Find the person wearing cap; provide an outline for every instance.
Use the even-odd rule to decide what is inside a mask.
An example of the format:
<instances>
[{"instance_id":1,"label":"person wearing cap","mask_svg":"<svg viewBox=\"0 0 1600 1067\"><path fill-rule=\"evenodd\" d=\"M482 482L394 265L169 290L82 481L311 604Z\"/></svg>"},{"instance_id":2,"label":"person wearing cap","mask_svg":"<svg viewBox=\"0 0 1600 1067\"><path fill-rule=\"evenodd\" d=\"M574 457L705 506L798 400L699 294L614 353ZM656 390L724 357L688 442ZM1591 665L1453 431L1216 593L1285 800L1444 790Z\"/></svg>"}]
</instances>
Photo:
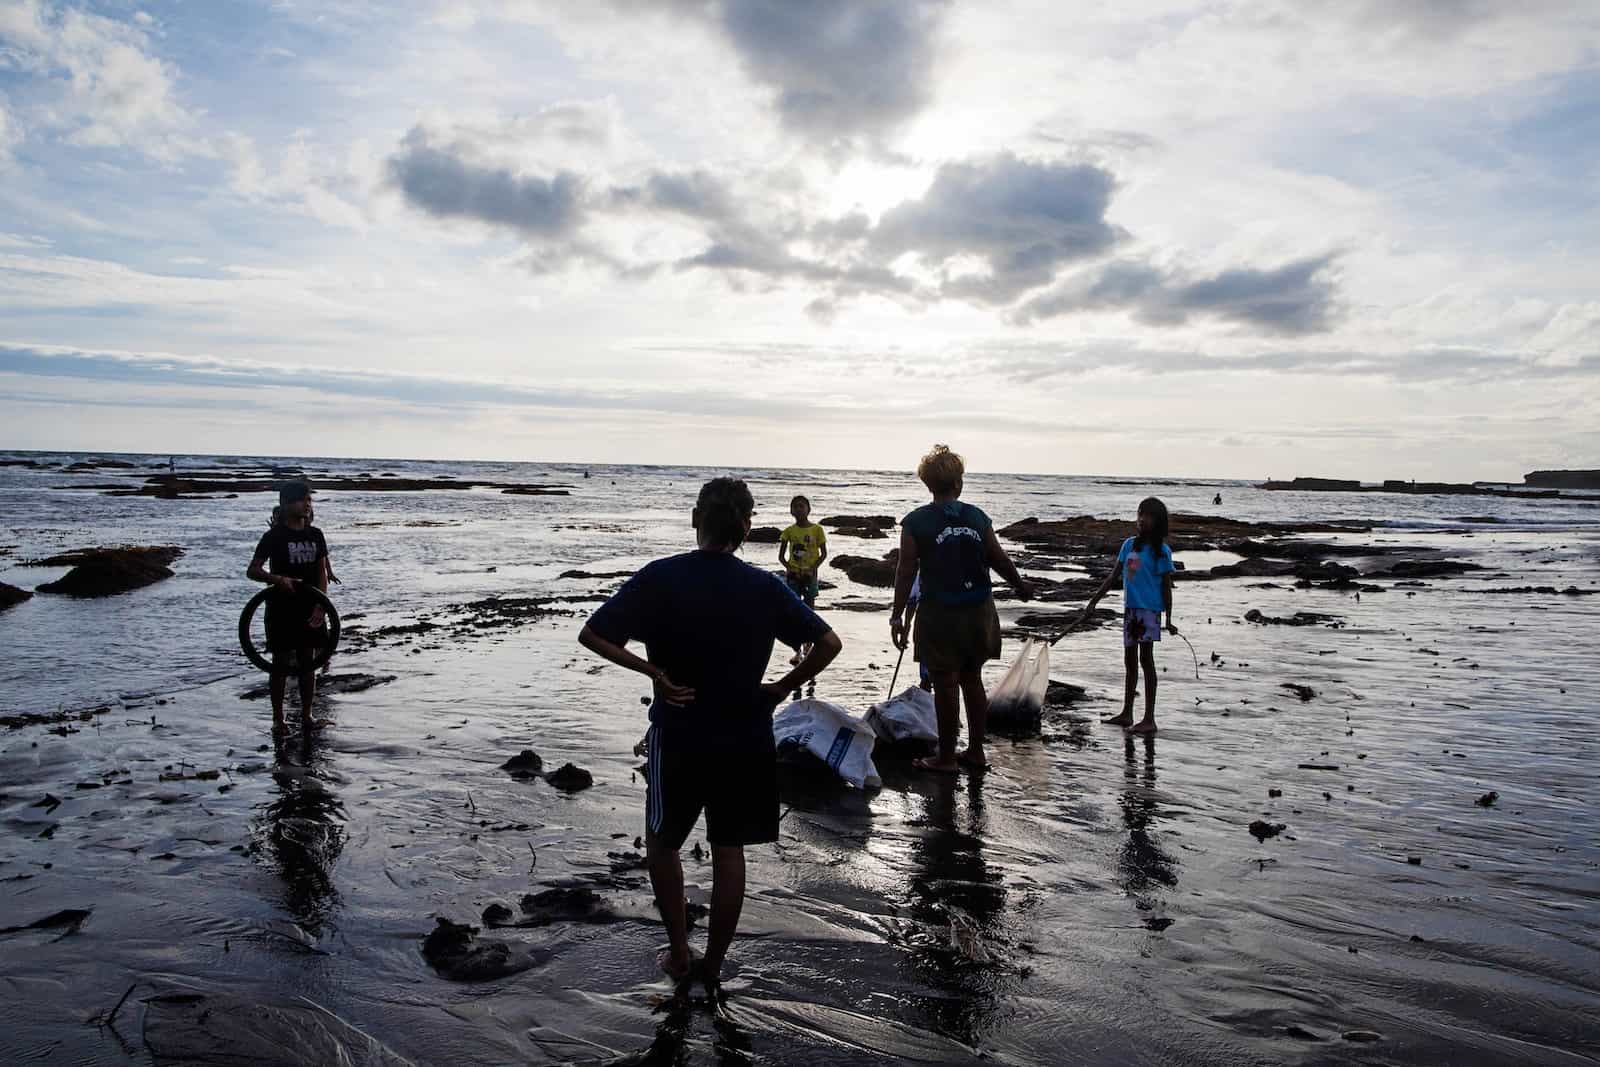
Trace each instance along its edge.
<instances>
[{"instance_id":1,"label":"person wearing cap","mask_svg":"<svg viewBox=\"0 0 1600 1067\"><path fill-rule=\"evenodd\" d=\"M315 693L314 649L324 638L324 608L305 590L310 587L326 593L329 571L329 553L323 533L309 522L312 506L310 486L301 480L282 485L270 528L259 541L246 574L251 579L275 587L265 602L265 621L268 649L275 666L269 678L274 730L284 726L283 709L287 675L292 668L298 675L303 721L306 726Z\"/></svg>"}]
</instances>

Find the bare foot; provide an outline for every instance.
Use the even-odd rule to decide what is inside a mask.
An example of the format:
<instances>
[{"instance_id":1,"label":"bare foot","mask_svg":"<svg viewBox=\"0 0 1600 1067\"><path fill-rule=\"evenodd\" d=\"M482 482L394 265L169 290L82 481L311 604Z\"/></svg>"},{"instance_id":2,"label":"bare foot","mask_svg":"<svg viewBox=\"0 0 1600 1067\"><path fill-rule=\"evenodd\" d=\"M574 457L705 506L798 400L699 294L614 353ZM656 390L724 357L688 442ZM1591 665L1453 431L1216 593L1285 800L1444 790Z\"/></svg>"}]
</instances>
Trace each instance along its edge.
<instances>
[{"instance_id":1,"label":"bare foot","mask_svg":"<svg viewBox=\"0 0 1600 1067\"><path fill-rule=\"evenodd\" d=\"M1126 711L1114 717L1101 719L1102 724L1117 726L1124 728L1132 726L1134 722L1131 712Z\"/></svg>"},{"instance_id":2,"label":"bare foot","mask_svg":"<svg viewBox=\"0 0 1600 1067\"><path fill-rule=\"evenodd\" d=\"M676 957L670 948L664 948L658 952L657 959L658 965L663 972L676 983L687 983L693 975L698 961L692 949L682 958Z\"/></svg>"},{"instance_id":3,"label":"bare foot","mask_svg":"<svg viewBox=\"0 0 1600 1067\"><path fill-rule=\"evenodd\" d=\"M912 764L915 769L940 773L954 774L958 772L959 768L956 762L952 760L945 762L933 757L920 757L913 760Z\"/></svg>"},{"instance_id":4,"label":"bare foot","mask_svg":"<svg viewBox=\"0 0 1600 1067\"><path fill-rule=\"evenodd\" d=\"M981 750L975 753L970 749L960 753L956 758L956 762L970 771L979 772L986 771L990 767Z\"/></svg>"},{"instance_id":5,"label":"bare foot","mask_svg":"<svg viewBox=\"0 0 1600 1067\"><path fill-rule=\"evenodd\" d=\"M1155 721L1150 718L1145 718L1131 728L1129 732L1138 735L1154 735L1157 731L1157 727Z\"/></svg>"}]
</instances>

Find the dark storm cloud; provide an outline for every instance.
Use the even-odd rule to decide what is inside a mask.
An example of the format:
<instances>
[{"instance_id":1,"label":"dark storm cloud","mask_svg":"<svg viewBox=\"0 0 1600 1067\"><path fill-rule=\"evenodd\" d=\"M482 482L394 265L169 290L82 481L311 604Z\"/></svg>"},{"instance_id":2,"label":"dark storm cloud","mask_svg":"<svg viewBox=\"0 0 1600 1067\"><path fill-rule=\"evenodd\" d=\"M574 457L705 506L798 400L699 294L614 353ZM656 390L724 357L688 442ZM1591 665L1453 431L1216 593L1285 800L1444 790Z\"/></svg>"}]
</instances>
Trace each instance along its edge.
<instances>
[{"instance_id":1,"label":"dark storm cloud","mask_svg":"<svg viewBox=\"0 0 1600 1067\"><path fill-rule=\"evenodd\" d=\"M560 171L549 177L520 175L506 168L464 160L458 149L436 146L420 126L410 131L388 163L390 178L412 205L440 219L467 219L510 228L531 236L552 237L573 233L583 224L584 181L579 175Z\"/></svg>"},{"instance_id":2,"label":"dark storm cloud","mask_svg":"<svg viewBox=\"0 0 1600 1067\"><path fill-rule=\"evenodd\" d=\"M1026 301L1011 315L1015 322L1027 323L1081 311L1129 311L1137 320L1153 325L1179 325L1194 317L1207 317L1249 326L1261 331L1289 335L1314 333L1328 329L1338 315L1337 293L1332 273L1334 257L1325 255L1297 260L1272 269L1235 268L1197 279L1183 278L1142 263L1116 262L1064 282L1055 289Z\"/></svg>"}]
</instances>

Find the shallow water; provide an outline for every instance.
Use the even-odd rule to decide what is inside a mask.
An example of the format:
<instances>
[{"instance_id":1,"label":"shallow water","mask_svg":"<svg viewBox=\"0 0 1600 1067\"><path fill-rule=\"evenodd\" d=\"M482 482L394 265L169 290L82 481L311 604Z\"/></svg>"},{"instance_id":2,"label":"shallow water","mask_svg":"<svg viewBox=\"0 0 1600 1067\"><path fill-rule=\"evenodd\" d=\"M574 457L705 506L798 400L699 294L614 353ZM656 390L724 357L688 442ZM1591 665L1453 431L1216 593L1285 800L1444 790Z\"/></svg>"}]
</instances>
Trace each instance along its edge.
<instances>
[{"instance_id":1,"label":"shallow water","mask_svg":"<svg viewBox=\"0 0 1600 1067\"><path fill-rule=\"evenodd\" d=\"M1113 630L1071 636L1052 650L1053 677L1088 686L1092 701L1047 717L1040 737L996 742L988 776L947 782L883 761L884 789L864 797L797 774L786 779L782 841L750 852L750 887L724 1015L667 1012L652 957L664 937L639 873L611 876L607 853L629 850L642 821L632 745L643 729L642 684L573 643L588 602L526 626L401 636L337 657L335 671L396 675L394 683L325 700L334 723L305 749L267 750L267 704L239 696L260 681L233 644L237 611L253 590L241 575L271 501L113 498L58 487L119 478L0 469L0 580L31 587L60 573L14 565L60 549L115 542L183 544L175 579L107 601L36 598L0 616L4 713L113 705L69 734L36 725L0 733L0 928L26 924L64 908L93 909L77 932L34 930L0 936L0 1047L6 1061L165 1062L217 1055L285 1062L879 1062L1129 1063L1592 1062L1600 1053L1600 842L1592 719L1600 630L1597 598L1483 593L1483 587L1600 585L1600 510L1591 502L1261 492L1237 483L975 476L967 495L997 519L1126 516L1152 490L1176 509L1273 520L1365 519L1384 526L1372 538L1439 548L1486 571L1360 597L1232 580L1180 584L1177 615L1201 663L1175 638L1161 643L1160 738L1133 742L1091 720L1116 710L1122 662ZM619 582L559 578L564 570L623 571L690 544L686 510L705 470L442 464L305 460L308 469L567 482L572 497L507 497L491 491L323 494L317 509L343 583L334 596L357 634L489 595L596 595ZM418 951L435 915L476 923L483 906L576 877L598 888L619 921L484 932L537 953L533 968L497 982L461 985L436 975ZM828 567L822 607L847 644L817 694L860 710L886 693L894 663L884 612L826 611L840 600L888 601ZM911 478L891 474L756 472L757 523L783 526L790 493L809 492L818 513L902 513L921 499ZM530 744L553 766L570 759L594 772L595 788L570 796L497 770ZM1342 616L1342 629L1251 626L1239 620L1253 606L1272 616L1312 610ZM894 542L833 538L831 551L879 555ZM688 882L709 890L710 866L685 857ZM1259 842L1245 828L1259 818L1287 828ZM746 558L775 561L777 546L752 545ZM133 988L109 1026L94 1023ZM1303 702L1281 683L1311 686Z\"/></svg>"}]
</instances>

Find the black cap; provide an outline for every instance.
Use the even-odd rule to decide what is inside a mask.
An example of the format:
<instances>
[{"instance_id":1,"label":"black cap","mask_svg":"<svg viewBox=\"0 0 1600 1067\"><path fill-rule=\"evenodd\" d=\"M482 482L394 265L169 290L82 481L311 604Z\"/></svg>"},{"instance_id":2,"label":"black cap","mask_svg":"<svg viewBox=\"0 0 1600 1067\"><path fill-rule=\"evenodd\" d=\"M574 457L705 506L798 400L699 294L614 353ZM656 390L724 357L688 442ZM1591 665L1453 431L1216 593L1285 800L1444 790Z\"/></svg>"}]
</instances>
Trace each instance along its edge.
<instances>
[{"instance_id":1,"label":"black cap","mask_svg":"<svg viewBox=\"0 0 1600 1067\"><path fill-rule=\"evenodd\" d=\"M304 481L292 481L283 484L279 490L280 505L286 505L302 499L309 499L311 495L311 487Z\"/></svg>"}]
</instances>

